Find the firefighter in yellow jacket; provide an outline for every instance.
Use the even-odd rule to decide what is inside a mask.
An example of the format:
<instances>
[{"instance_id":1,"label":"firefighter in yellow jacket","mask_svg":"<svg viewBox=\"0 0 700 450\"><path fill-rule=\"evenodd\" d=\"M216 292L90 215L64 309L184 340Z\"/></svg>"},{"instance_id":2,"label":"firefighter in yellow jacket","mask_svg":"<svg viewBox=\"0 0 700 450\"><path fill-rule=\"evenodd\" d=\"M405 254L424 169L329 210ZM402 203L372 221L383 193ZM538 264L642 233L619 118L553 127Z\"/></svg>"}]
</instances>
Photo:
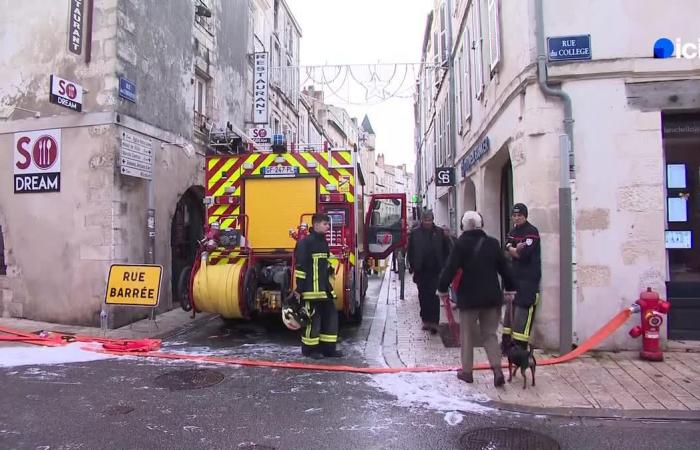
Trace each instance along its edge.
<instances>
[{"instance_id":1,"label":"firefighter in yellow jacket","mask_svg":"<svg viewBox=\"0 0 700 450\"><path fill-rule=\"evenodd\" d=\"M330 219L327 214L317 213L312 216L312 229L307 237L298 242L295 251L295 275L296 281L295 296L303 302L311 317L311 321L302 331L302 352L304 356L315 358L326 357L343 357L342 352L336 349L336 345L338 337L338 316L334 302L336 296L333 290L332 279L335 271L329 261L330 254L328 244L326 240L326 234L330 227Z\"/></svg>"}]
</instances>

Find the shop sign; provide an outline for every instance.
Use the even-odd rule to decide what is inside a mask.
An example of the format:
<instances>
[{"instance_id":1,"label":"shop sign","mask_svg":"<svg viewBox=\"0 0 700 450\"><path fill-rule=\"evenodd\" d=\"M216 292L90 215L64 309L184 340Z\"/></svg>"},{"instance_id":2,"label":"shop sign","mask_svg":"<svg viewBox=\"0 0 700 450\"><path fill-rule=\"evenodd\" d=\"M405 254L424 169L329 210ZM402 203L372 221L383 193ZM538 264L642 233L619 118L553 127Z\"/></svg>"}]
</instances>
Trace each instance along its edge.
<instances>
[{"instance_id":1,"label":"shop sign","mask_svg":"<svg viewBox=\"0 0 700 450\"><path fill-rule=\"evenodd\" d=\"M265 124L268 123L268 52L258 52L254 54L254 77L253 100L254 104L253 113L253 122Z\"/></svg>"},{"instance_id":2,"label":"shop sign","mask_svg":"<svg viewBox=\"0 0 700 450\"><path fill-rule=\"evenodd\" d=\"M472 167L477 164L480 159L490 151L490 141L489 137L485 137L483 140L470 149L462 160L460 165L462 177L465 177Z\"/></svg>"},{"instance_id":3,"label":"shop sign","mask_svg":"<svg viewBox=\"0 0 700 450\"><path fill-rule=\"evenodd\" d=\"M61 129L53 129L28 132L14 133L13 165L14 177L14 193L60 192L61 135Z\"/></svg>"},{"instance_id":4,"label":"shop sign","mask_svg":"<svg viewBox=\"0 0 700 450\"><path fill-rule=\"evenodd\" d=\"M83 94L83 90L82 86L72 81L64 79L54 75L50 75L50 102L67 108L80 113L82 110Z\"/></svg>"},{"instance_id":5,"label":"shop sign","mask_svg":"<svg viewBox=\"0 0 700 450\"><path fill-rule=\"evenodd\" d=\"M667 138L700 137L700 116L696 115L666 115L663 117L662 130L662 137Z\"/></svg>"},{"instance_id":6,"label":"shop sign","mask_svg":"<svg viewBox=\"0 0 700 450\"><path fill-rule=\"evenodd\" d=\"M83 0L71 0L70 4L69 19L68 47L69 51L77 55L81 55L82 49L83 23L84 23L83 6Z\"/></svg>"},{"instance_id":7,"label":"shop sign","mask_svg":"<svg viewBox=\"0 0 700 450\"><path fill-rule=\"evenodd\" d=\"M436 170L436 187L447 187L455 185L455 171L453 167L437 167Z\"/></svg>"}]
</instances>

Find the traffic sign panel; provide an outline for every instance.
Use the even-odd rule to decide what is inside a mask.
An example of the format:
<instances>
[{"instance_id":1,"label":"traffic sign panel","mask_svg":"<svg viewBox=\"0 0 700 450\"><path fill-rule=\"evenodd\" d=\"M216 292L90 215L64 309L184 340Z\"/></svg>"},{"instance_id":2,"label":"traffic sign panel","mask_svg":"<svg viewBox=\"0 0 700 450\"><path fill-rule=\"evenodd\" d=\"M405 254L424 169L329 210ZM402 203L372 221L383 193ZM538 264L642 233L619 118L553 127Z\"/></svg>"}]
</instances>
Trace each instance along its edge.
<instances>
[{"instance_id":1,"label":"traffic sign panel","mask_svg":"<svg viewBox=\"0 0 700 450\"><path fill-rule=\"evenodd\" d=\"M159 294L162 275L162 266L158 265L141 265L113 264L110 268L107 285L105 300L105 304L114 304L121 305L155 307L159 301Z\"/></svg>"},{"instance_id":2,"label":"traffic sign panel","mask_svg":"<svg viewBox=\"0 0 700 450\"><path fill-rule=\"evenodd\" d=\"M126 175L137 177L149 180L153 179L152 178L152 173L135 168L129 167L123 165L119 168L121 169L121 174Z\"/></svg>"}]
</instances>

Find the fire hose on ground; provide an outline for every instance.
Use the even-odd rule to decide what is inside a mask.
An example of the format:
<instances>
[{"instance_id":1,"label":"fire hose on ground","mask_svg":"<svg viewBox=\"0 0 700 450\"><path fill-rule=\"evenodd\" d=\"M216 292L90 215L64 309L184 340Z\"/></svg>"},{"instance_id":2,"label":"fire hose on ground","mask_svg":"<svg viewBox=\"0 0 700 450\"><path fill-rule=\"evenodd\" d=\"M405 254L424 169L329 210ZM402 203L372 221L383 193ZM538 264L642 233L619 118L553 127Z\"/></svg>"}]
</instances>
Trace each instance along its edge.
<instances>
[{"instance_id":1,"label":"fire hose on ground","mask_svg":"<svg viewBox=\"0 0 700 450\"><path fill-rule=\"evenodd\" d=\"M315 371L342 372L370 374L385 374L409 372L439 372L456 371L462 367L456 366L380 367L367 367L327 364L315 364L300 362L286 362L222 356L194 355L184 353L159 351L161 342L157 339L121 339L81 336L50 332L38 335L0 327L0 342L18 342L46 346L58 346L73 342L96 343L103 344L101 349L85 348L89 350L107 354L123 356L135 356L174 360L184 360L205 363L304 370ZM556 357L538 361L538 365L553 365L570 361L592 349L598 345L625 323L632 313L632 308L625 308L618 313L587 340L569 353ZM473 369L482 370L490 368L488 364L478 364Z\"/></svg>"}]
</instances>

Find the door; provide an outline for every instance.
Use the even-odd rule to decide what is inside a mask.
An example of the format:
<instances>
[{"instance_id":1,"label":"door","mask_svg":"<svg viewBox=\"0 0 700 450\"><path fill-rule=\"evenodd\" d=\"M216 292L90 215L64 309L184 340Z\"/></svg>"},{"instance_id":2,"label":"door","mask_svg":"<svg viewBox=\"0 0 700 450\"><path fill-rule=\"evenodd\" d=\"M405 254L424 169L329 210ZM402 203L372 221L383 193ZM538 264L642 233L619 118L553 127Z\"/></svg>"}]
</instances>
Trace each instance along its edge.
<instances>
[{"instance_id":1,"label":"door","mask_svg":"<svg viewBox=\"0 0 700 450\"><path fill-rule=\"evenodd\" d=\"M399 194L378 194L372 195L365 221L366 226L365 241L365 247L367 251L367 255L376 259L383 259L389 256L394 250L405 247L407 243L407 225L406 198L405 193Z\"/></svg>"},{"instance_id":2,"label":"door","mask_svg":"<svg viewBox=\"0 0 700 450\"><path fill-rule=\"evenodd\" d=\"M670 339L687 339L700 340L700 136L674 134L673 130L685 130L689 127L672 127L668 125L680 119L665 116L665 126L664 145L666 157L666 215L667 225L665 233L665 240L668 253L669 277L667 284L667 296L672 305L669 313L668 334Z\"/></svg>"}]
</instances>

